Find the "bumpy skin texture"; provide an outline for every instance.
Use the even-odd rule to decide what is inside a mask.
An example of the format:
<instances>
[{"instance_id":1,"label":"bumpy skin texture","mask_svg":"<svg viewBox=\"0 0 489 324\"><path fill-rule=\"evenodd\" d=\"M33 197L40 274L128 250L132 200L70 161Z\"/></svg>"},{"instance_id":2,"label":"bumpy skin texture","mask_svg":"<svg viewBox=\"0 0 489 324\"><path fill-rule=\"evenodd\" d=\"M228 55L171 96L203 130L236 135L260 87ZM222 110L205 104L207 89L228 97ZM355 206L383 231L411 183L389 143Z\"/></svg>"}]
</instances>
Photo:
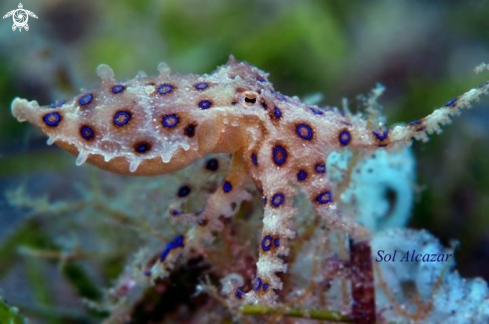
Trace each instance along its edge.
<instances>
[{"instance_id":1,"label":"bumpy skin texture","mask_svg":"<svg viewBox=\"0 0 489 324\"><path fill-rule=\"evenodd\" d=\"M264 220L255 288L247 293L237 292L236 297L250 303L273 303L277 297L273 290L282 289L282 283L275 273L287 271L283 256L288 254L288 241L294 237L291 221L297 212L292 203L298 187L303 190L329 227L347 232L355 238L364 240L369 234L350 218L339 216L326 174L325 160L331 152L346 147L374 150L380 147L388 148L409 144L412 138L427 140L427 134L440 131L439 125L449 122L451 116L487 91L489 86L485 84L453 100L423 119L389 129L382 125L372 126L359 116L345 115L335 108L327 109L303 104L298 98L285 96L274 90L265 73L246 63L236 61L232 56L227 64L208 75L173 75L165 64L160 64L158 77L137 76L133 80L117 82L112 71L107 65L100 65L97 72L102 79L101 88L83 92L66 103L40 107L36 101L29 102L18 98L12 103L12 113L20 121L29 121L50 137L48 143L53 143L78 156L77 165L87 162L113 172L136 175L156 175L175 171L210 153L229 153L233 156L229 172L222 185L209 200L206 209L196 217L198 225L185 236L185 250L198 249L203 243L212 241L211 231L223 228L219 217L231 217L239 204L251 196L243 187L249 178L264 196Z\"/></svg>"}]
</instances>

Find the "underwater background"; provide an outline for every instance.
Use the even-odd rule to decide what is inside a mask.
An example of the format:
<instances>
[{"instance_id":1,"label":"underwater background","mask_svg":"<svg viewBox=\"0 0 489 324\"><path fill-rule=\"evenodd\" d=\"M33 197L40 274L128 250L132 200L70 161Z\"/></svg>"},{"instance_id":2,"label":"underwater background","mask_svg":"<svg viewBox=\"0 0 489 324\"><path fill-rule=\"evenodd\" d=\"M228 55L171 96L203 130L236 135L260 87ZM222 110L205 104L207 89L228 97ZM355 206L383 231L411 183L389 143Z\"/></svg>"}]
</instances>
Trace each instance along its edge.
<instances>
[{"instance_id":1,"label":"underwater background","mask_svg":"<svg viewBox=\"0 0 489 324\"><path fill-rule=\"evenodd\" d=\"M181 176L172 177L134 178L109 174L87 164L76 168L74 157L54 146L47 146L45 137L30 125L18 123L10 114L10 104L15 97L27 98L43 105L75 96L81 88L97 87L100 81L95 72L97 65L104 62L113 68L118 79L133 78L140 69L154 76L159 62L166 62L175 73L209 73L226 62L230 54L270 73L269 79L280 92L302 98L319 98L321 105L341 106L345 97L355 109L359 94L367 94L379 82L387 88L380 100L389 125L415 120L442 106L449 100L489 79L487 73L477 76L472 69L489 58L489 1L290 1L223 1L176 0L158 1L26 1L21 3L39 18L29 18L29 31L12 31L12 18L0 20L0 296L19 308L31 323L97 323L107 316L107 312L80 300L102 301L102 290L110 287L124 269L131 255L147 241L132 233L133 227L144 228L147 221L153 231L167 238L174 234L170 226L160 218ZM462 277L489 277L489 98L483 97L480 102L444 127L442 135L432 135L428 143L414 142L413 149L416 163L416 184L413 188L414 202L407 227L427 230L448 247L453 239L461 243L456 250L456 267ZM0 3L2 15L18 6L17 1L5 0ZM178 291L184 303L192 291ZM259 232L259 219L248 228ZM131 217L117 212L124 208Z\"/></svg>"}]
</instances>

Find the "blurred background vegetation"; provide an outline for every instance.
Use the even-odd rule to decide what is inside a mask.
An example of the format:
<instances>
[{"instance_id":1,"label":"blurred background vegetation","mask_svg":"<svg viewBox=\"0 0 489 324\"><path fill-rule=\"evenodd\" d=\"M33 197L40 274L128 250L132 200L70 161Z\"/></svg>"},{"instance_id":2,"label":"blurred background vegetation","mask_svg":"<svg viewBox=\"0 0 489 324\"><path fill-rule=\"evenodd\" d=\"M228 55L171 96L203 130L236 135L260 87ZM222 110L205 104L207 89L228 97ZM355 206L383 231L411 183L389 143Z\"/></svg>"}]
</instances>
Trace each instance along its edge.
<instances>
[{"instance_id":1,"label":"blurred background vegetation","mask_svg":"<svg viewBox=\"0 0 489 324\"><path fill-rule=\"evenodd\" d=\"M31 270L25 282L15 276L15 251L18 244L53 247L53 242L42 231L22 233L26 211L7 204L4 193L26 183L29 193L49 192L53 201L68 196L80 170L74 166L74 158L55 147L46 146L44 137L29 125L19 123L10 115L10 102L17 96L45 104L73 96L82 88L97 87L99 80L94 72L99 63L110 64L119 79L131 78L141 69L154 76L158 62L164 61L177 73L206 73L225 63L230 53L272 74L269 79L281 93L303 97L318 93L325 95L322 104L340 106L342 98L347 97L354 107L358 94L367 93L379 82L388 88L381 100L390 124L418 119L455 96L485 81L489 75L475 75L473 68L481 62L489 60L489 1L320 1L265 0L229 1L219 0L113 1L63 1L59 0L23 1L24 8L34 12L40 19L29 18L30 31L12 32L10 19L0 20L0 285L3 296L15 300L16 291L26 285L33 285L36 295L29 297L49 303L51 289L40 273ZM434 135L428 143L415 143L414 148L418 163L417 201L410 226L427 229L447 244L452 238L461 242L457 257L459 270L464 277L481 276L489 280L489 133L489 98L484 98L474 110L466 111L438 136ZM18 6L18 1L7 0L0 3L2 15ZM88 285L80 285L88 289L83 296L94 296L98 293ZM65 275L78 277L79 269L65 269Z\"/></svg>"}]
</instances>

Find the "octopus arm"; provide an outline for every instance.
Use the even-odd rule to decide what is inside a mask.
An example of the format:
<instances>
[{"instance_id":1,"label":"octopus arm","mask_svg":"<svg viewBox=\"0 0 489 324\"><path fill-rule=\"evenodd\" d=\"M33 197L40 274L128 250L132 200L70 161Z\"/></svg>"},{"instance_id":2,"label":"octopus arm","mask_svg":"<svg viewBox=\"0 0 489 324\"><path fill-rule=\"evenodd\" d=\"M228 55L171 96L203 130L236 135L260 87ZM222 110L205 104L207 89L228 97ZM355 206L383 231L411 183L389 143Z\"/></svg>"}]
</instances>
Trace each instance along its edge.
<instances>
[{"instance_id":1,"label":"octopus arm","mask_svg":"<svg viewBox=\"0 0 489 324\"><path fill-rule=\"evenodd\" d=\"M240 154L234 154L227 174L222 182L214 193L212 193L203 211L194 214L184 213L172 214L179 220L186 221L190 220L196 223L185 235L185 244L183 248L179 250L181 254L187 254L193 251L202 252L204 246L213 242L215 233L223 230L224 226L222 221L233 216L239 209L239 207L243 201L250 200L253 196L244 188L248 181L248 177L246 171L246 166ZM157 265L160 269L171 268L178 255L176 255L171 258L164 260L165 266ZM150 275L158 275L158 271L153 271Z\"/></svg>"},{"instance_id":2,"label":"octopus arm","mask_svg":"<svg viewBox=\"0 0 489 324\"><path fill-rule=\"evenodd\" d=\"M347 146L359 148L375 149L379 147L394 148L400 148L410 145L413 139L420 140L425 142L429 139L429 135L442 132L442 126L451 123L451 118L460 114L461 109L469 109L473 103L478 101L481 95L486 94L489 90L489 84L485 83L479 87L472 89L461 95L447 102L444 106L434 110L432 113L422 118L403 125L398 125L392 128L382 127L375 129L371 129L364 124L360 127L346 126L338 131L338 141L341 146Z\"/></svg>"}]
</instances>

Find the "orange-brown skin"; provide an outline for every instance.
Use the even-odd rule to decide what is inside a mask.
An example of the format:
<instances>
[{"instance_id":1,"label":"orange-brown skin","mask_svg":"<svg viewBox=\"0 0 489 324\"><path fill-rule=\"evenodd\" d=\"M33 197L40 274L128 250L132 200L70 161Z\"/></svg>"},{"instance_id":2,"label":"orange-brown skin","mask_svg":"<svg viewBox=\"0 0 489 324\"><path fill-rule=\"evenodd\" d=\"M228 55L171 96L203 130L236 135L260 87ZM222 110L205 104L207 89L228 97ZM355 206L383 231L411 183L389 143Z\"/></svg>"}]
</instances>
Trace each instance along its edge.
<instances>
[{"instance_id":1,"label":"orange-brown skin","mask_svg":"<svg viewBox=\"0 0 489 324\"><path fill-rule=\"evenodd\" d=\"M250 178L266 200L260 260L257 264L257 278L271 286L266 292L253 291L237 296L251 303L258 301L270 303L277 298L273 290L282 288L282 283L275 273L286 271L286 265L279 256L288 254L287 241L294 237L291 222L297 211L292 205L296 186L306 193L316 209L326 220L329 227L346 231L354 237L363 239L367 235L352 219L339 217L326 173L325 162L328 154L343 147L362 148L368 150L409 144L412 138L425 139L430 132L439 131L439 125L447 122L450 116L488 90L488 85L469 91L454 102L413 123L389 129L379 124L373 130L361 116L344 115L337 109L324 109L302 103L298 98L285 96L275 91L271 83L267 81L267 74L244 62L237 62L232 56L227 64L208 75L173 75L164 63L159 66L159 77L140 76L123 82L116 81L112 69L102 64L97 71L102 80L100 88L89 91L83 90L79 96L53 108L18 98L12 103L12 113L20 121L27 121L35 125L49 137L48 143L55 143L77 157L77 165L87 162L109 171L132 175L157 175L176 171L211 153L230 153L233 157L229 172L222 186L211 196L203 213L197 217L197 228L187 235L185 250L198 248L203 242L212 240L211 231L222 228L220 217L231 217L235 211L232 207L251 197L243 186ZM278 244L267 249L271 236ZM300 178L299 171L306 171L307 177Z\"/></svg>"}]
</instances>

